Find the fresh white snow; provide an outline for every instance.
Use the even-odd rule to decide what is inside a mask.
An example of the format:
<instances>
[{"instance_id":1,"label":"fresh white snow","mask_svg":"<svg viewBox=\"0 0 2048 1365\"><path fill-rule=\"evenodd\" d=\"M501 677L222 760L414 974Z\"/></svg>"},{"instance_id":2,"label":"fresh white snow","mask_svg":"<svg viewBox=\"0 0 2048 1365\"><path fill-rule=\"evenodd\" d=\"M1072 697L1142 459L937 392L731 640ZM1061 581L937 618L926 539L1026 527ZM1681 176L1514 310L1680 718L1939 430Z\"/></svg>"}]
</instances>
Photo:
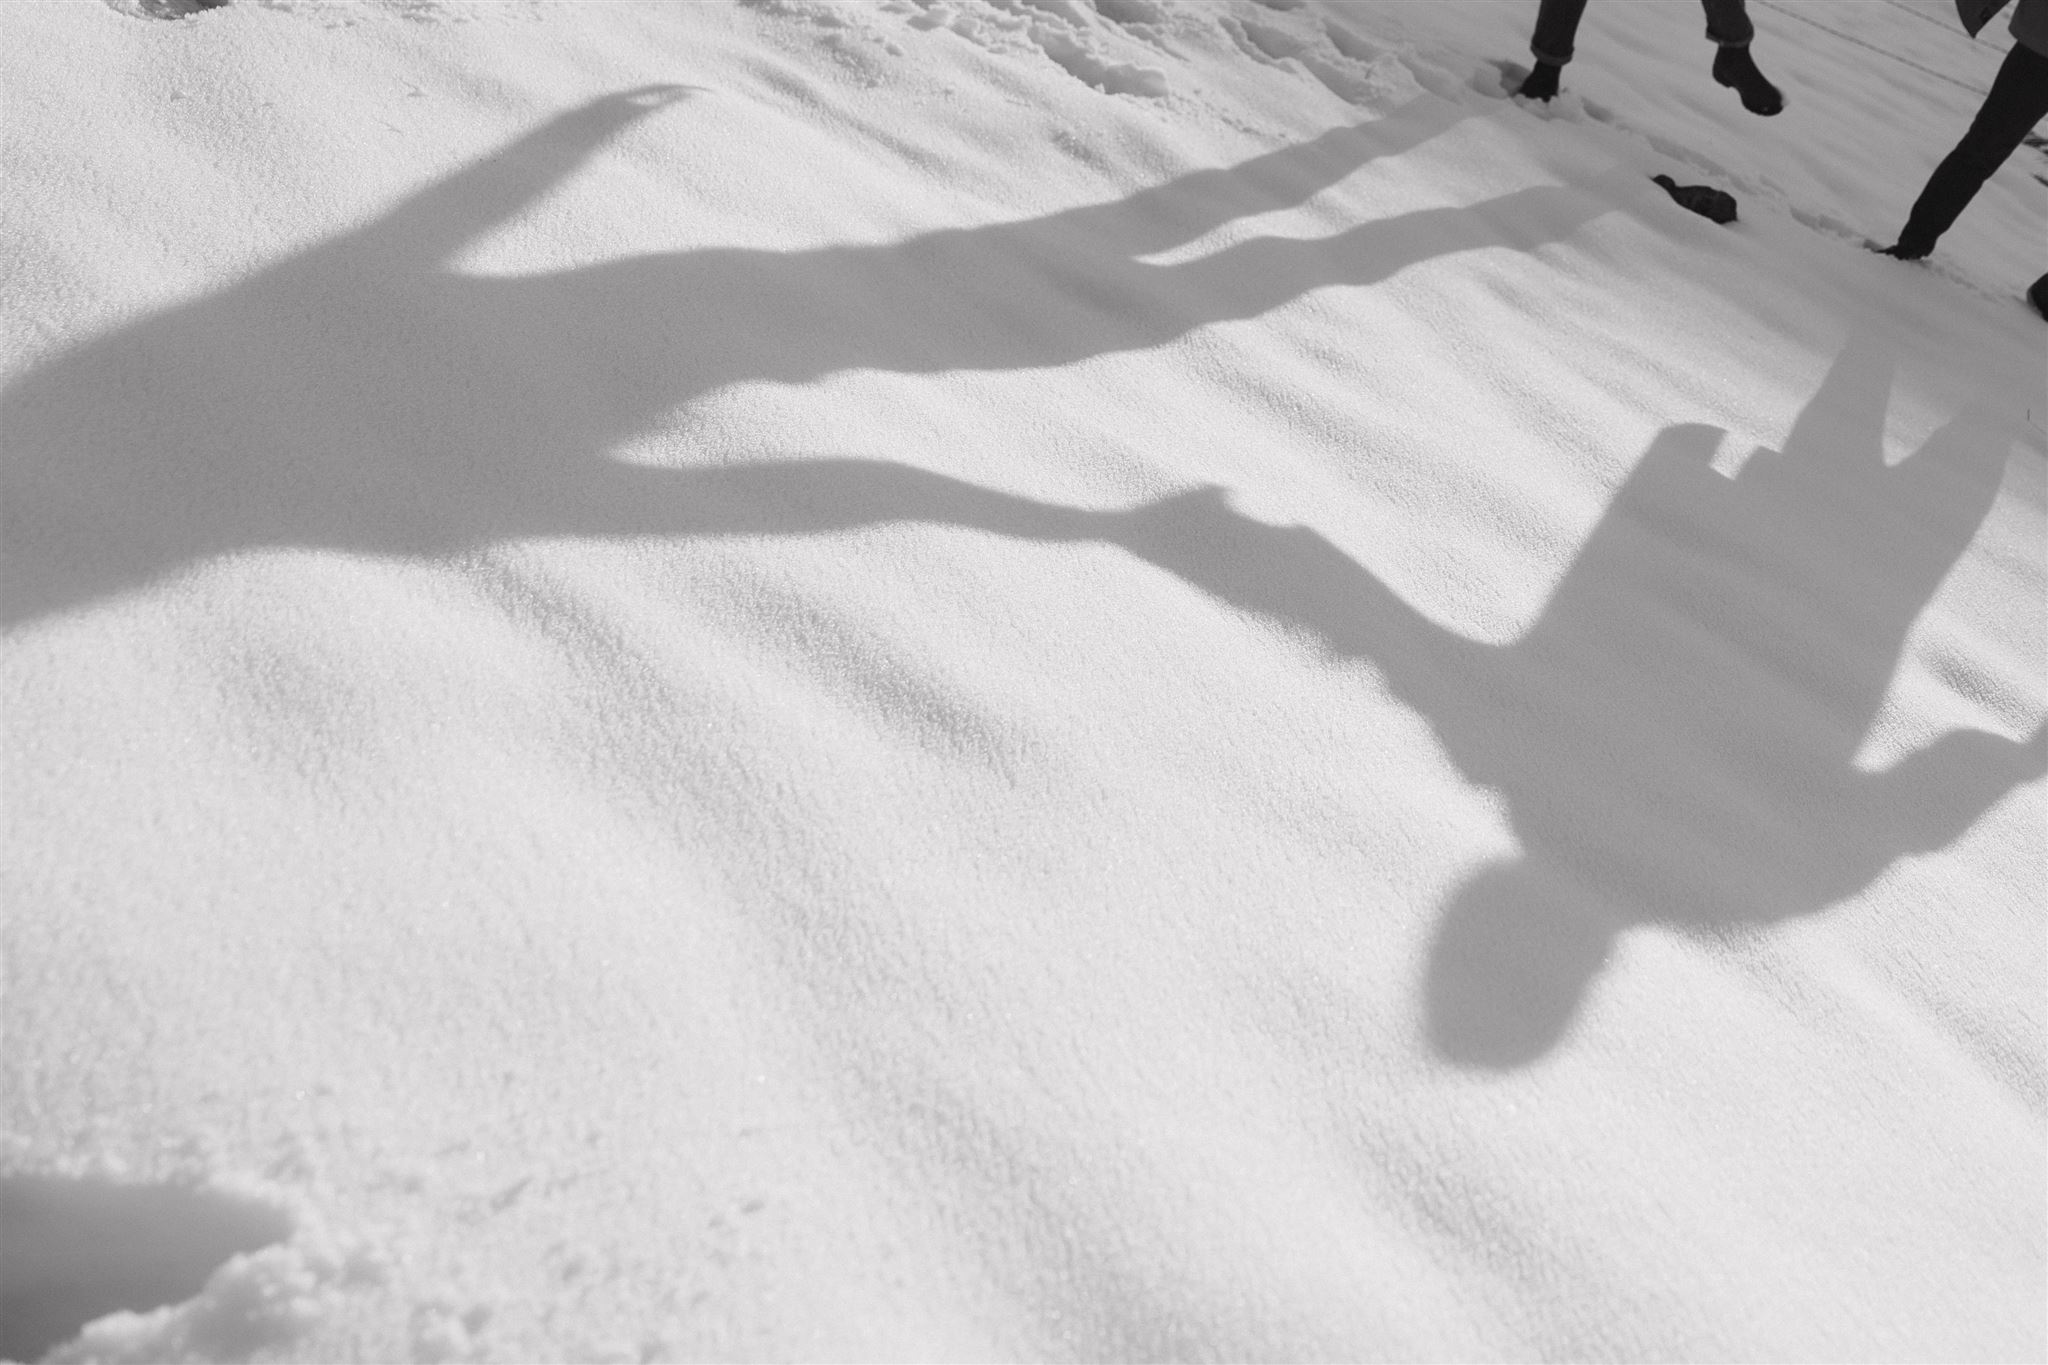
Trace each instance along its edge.
<instances>
[{"instance_id":1,"label":"fresh white snow","mask_svg":"<svg viewBox=\"0 0 2048 1365\"><path fill-rule=\"evenodd\" d=\"M47 1307L143 1247L193 1272L182 1299L94 1320L52 1360L1305 1359L2041 1360L2048 1351L2048 811L2048 328L2019 295L2048 265L2048 155L2022 147L1922 266L1873 256L1974 112L2010 39L2002 18L1971 42L1944 0L1753 0L1757 58L1790 107L1759 120L1710 79L1698 5L1593 0L1557 102L1507 99L1536 8L1525 0L245 0L181 18L179 0L11 0L0 12L0 807L0 1199L0 1290ZM204 1257L146 1211L129 1235L26 1236L165 1188L209 1200L222 1229L287 1227ZM1672 204L1652 174L1733 191L1742 217L1722 228Z\"/></svg>"}]
</instances>

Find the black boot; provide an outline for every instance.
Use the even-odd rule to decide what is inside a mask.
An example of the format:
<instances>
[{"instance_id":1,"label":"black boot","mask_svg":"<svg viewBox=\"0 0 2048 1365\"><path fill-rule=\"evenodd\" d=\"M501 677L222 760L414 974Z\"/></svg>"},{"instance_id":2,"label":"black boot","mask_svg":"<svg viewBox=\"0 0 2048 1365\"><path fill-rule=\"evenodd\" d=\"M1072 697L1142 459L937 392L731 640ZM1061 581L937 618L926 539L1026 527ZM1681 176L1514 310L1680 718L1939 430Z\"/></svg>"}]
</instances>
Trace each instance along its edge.
<instances>
[{"instance_id":1,"label":"black boot","mask_svg":"<svg viewBox=\"0 0 2048 1365\"><path fill-rule=\"evenodd\" d=\"M1516 93L1523 97L1541 101L1547 101L1558 95L1561 66L1539 59Z\"/></svg>"},{"instance_id":2,"label":"black boot","mask_svg":"<svg viewBox=\"0 0 2048 1365\"><path fill-rule=\"evenodd\" d=\"M1784 99L1781 91L1766 79L1756 66L1747 47L1721 46L1712 65L1712 76L1720 85L1736 89L1745 108L1755 114L1769 116L1778 114L1784 108Z\"/></svg>"},{"instance_id":3,"label":"black boot","mask_svg":"<svg viewBox=\"0 0 2048 1365\"><path fill-rule=\"evenodd\" d=\"M2048 319L2048 274L2044 274L2034 282L2028 291L2027 297L2044 319Z\"/></svg>"}]
</instances>

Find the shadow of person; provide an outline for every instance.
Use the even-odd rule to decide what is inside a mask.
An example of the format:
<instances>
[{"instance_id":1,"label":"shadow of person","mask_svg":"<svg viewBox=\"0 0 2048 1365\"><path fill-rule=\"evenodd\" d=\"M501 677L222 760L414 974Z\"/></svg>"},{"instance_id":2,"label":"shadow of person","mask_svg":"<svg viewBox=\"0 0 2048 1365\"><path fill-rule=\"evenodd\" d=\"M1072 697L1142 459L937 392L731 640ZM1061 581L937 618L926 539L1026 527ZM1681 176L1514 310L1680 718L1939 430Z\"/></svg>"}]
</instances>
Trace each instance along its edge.
<instances>
[{"instance_id":1,"label":"shadow of person","mask_svg":"<svg viewBox=\"0 0 2048 1365\"><path fill-rule=\"evenodd\" d=\"M1335 656L1370 661L1395 695L1425 718L1460 772L1501 795L1522 852L1470 875L1441 912L1421 986L1425 1031L1434 1052L1459 1066L1503 1070L1539 1060L1562 1039L1624 928L1648 924L1709 936L1819 912L1862 891L1898 859L1946 847L2018 784L2048 775L2048 728L2039 722L2023 742L1979 730L1953 730L1879 772L1857 766L1914 624L1977 532L1999 488L2013 435L1977 410L1958 415L1896 467L1882 459L1892 362L1860 341L1842 352L1778 452L1757 450L1730 480L1711 466L1724 434L1710 426L1673 425L1653 440L1527 631L1505 645L1471 640L1432 622L1331 541L1306 527L1271 526L1236 511L1221 488L1204 487L1121 512L1054 506L884 461L812 460L704 471L693 477L694 535L815 533L903 520L966 527L1019 539L1113 544L1230 606L1304 632Z\"/></svg>"},{"instance_id":2,"label":"shadow of person","mask_svg":"<svg viewBox=\"0 0 2048 1365\"><path fill-rule=\"evenodd\" d=\"M1428 1037L1441 1056L1469 1067L1508 1068L1541 1058L1562 1038L1621 929L1644 923L1709 934L1819 911L1864 889L1898 858L1944 847L2019 783L2048 774L2048 735L2039 723L2023 743L1977 730L1951 731L1884 771L1864 771L1854 760L1876 718L1912 625L1991 509L2011 437L1973 412L1953 419L1908 460L1887 468L1881 440L1892 366L1873 346L1852 343L1797 421L1782 452L1757 451L1730 480L1709 466L1722 433L1699 425L1667 428L1632 472L1529 631L1484 662L1471 688L1431 688L1435 673L1396 686L1428 716L1464 774L1504 795L1522 856L1481 869L1460 887L1440 917L1423 986Z\"/></svg>"},{"instance_id":3,"label":"shadow of person","mask_svg":"<svg viewBox=\"0 0 2048 1365\"><path fill-rule=\"evenodd\" d=\"M1426 96L1374 124L1341 128L1228 168L1198 171L1118 200L992 226L930 232L897 243L783 251L720 247L638 256L544 274L484 277L450 268L455 255L553 187L626 127L688 94L678 86L614 94L564 114L353 231L311 247L233 284L51 357L0 391L0 617L8 627L142 585L206 557L259 547L329 547L370 554L427 555L521 535L615 536L683 532L698 521L689 473L608 459L608 452L708 392L747 380L804 381L856 366L910 373L1045 367L1162 344L1212 323L1256 316L1320 286L1368 284L1433 255L1488 246L1534 247L1599 212L1597 197L1562 185L1528 189L1467 209L1431 209L1374 221L1313 241L1254 236L1189 262L1144 261L1243 216L1299 204L1374 159L1411 150L1466 115Z\"/></svg>"},{"instance_id":4,"label":"shadow of person","mask_svg":"<svg viewBox=\"0 0 2048 1365\"><path fill-rule=\"evenodd\" d=\"M1896 467L1882 459L1892 363L1870 344L1846 347L1779 451L1756 451L1730 480L1711 466L1723 433L1698 424L1668 427L1650 444L1528 630L1506 645L1474 641L1435 624L1327 538L1306 527L1269 525L1236 511L1221 488L1203 487L1126 510L1091 510L1028 499L893 462L813 458L675 474L688 493L668 515L672 532L698 536L819 534L900 522L954 526L1043 543L1109 543L1233 607L1303 632L1335 656L1370 661L1395 695L1425 718L1462 775L1501 794L1522 853L1469 876L1441 913L1423 978L1423 1015L1430 1046L1449 1062L1479 1069L1511 1069L1545 1056L1562 1038L1623 929L1644 923L1707 936L1819 912L1863 890L1899 858L1947 846L2017 785L2048 774L2048 728L2039 722L2023 742L1979 730L1952 730L1880 772L1856 764L1916 621L1974 537L1997 494L2012 435L1977 411L1957 416Z\"/></svg>"},{"instance_id":5,"label":"shadow of person","mask_svg":"<svg viewBox=\"0 0 2048 1365\"><path fill-rule=\"evenodd\" d=\"M1645 923L1708 936L1819 912L1863 890L1899 858L1944 848L2019 784L2048 774L2048 728L2039 722L2023 742L1979 730L1953 730L1879 772L1857 766L1914 624L1974 537L1997 496L2013 435L1981 410L1959 414L1895 467L1882 458L1893 362L1861 340L1844 349L1778 451L1757 450L1730 480L1711 465L1724 434L1710 426L1672 425L1653 440L1527 631L1505 645L1477 642L1436 625L1326 538L1307 528L1273 526L1243 515L1213 486L1113 513L1052 506L897 465L835 459L704 472L691 502L707 514L697 533L809 531L913 519L1044 541L1112 543L1231 606L1307 632L1334 655L1372 662L1395 694L1425 718L1460 772L1501 795L1522 853L1469 876L1441 913L1423 977L1423 1020L1432 1049L1455 1065L1504 1070L1540 1059L1561 1040L1623 929Z\"/></svg>"},{"instance_id":6,"label":"shadow of person","mask_svg":"<svg viewBox=\"0 0 2048 1365\"><path fill-rule=\"evenodd\" d=\"M1846 348L1778 453L1759 452L1730 481L1710 467L1721 432L1674 425L1653 441L1527 632L1499 646L1442 629L1319 533L1245 517L1214 487L1109 512L1045 503L882 460L798 459L716 468L642 468L607 453L699 396L744 380L800 381L859 366L911 373L1044 367L1163 344L1208 324L1254 317L1318 287L1366 285L1445 252L1553 241L1602 211L1599 195L1563 185L1524 190L1469 208L1407 212L1310 241L1252 237L1188 262L1145 261L1244 216L1300 203L1370 161L1419 146L1463 114L1427 98L1382 120L1098 204L1008 224L928 233L898 243L785 252L709 247L508 279L452 271L455 254L547 191L622 129L684 95L664 87L611 96L563 115L362 228L48 359L0 391L0 614L9 628L134 589L205 557L267 546L426 556L519 536L797 536L916 521L1052 543L1111 543L1236 609L1262 615L1376 667L1468 779L1501 793L1523 853L1471 876L1443 911L1422 983L1427 1034L1438 1054L1463 1066L1516 1067L1557 1045L1622 928L1647 922L1703 933L1813 913L1858 892L1898 858L1949 843L2016 784L2048 772L2048 738L1954 731L1880 773L1855 765L1914 622L1991 507L2010 438L1977 415L1959 416L1896 468L1881 460L1891 363L1867 344Z\"/></svg>"}]
</instances>

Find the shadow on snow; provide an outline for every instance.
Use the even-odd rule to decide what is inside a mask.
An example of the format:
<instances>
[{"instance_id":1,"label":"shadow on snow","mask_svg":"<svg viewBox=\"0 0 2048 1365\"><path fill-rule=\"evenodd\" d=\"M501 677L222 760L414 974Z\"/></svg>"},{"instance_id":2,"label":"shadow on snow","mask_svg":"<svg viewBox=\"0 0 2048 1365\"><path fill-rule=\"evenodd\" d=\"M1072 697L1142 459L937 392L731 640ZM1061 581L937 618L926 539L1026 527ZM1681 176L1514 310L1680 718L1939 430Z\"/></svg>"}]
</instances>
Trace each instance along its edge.
<instances>
[{"instance_id":1,"label":"shadow on snow","mask_svg":"<svg viewBox=\"0 0 2048 1365\"><path fill-rule=\"evenodd\" d=\"M1423 1012L1433 1048L1463 1066L1516 1067L1556 1045L1622 929L1643 922L1702 932L1816 912L1864 888L1898 857L1949 843L2016 784L2048 771L2048 740L1954 731L1880 774L1853 765L1913 624L1991 507L2010 440L1986 421L1960 416L1900 466L1884 466L1881 440L1892 362L1868 344L1846 349L1779 453L1759 452L1732 481L1710 468L1720 431L1674 425L1653 441L1529 630L1500 647L1444 631L1318 533L1245 518L1213 487L1109 513L1039 502L892 462L825 458L696 470L632 467L606 453L697 397L745 380L803 381L855 366L913 373L1046 367L1161 344L1215 322L1254 317L1320 286L1369 284L1436 255L1489 246L1537 247L1601 212L1597 196L1562 185L1523 190L1475 207L1399 214L1314 241L1255 237L1181 265L1142 261L1242 216L1301 202L1370 161L1417 147L1462 115L1430 101L1223 169L1199 171L1117 201L994 226L927 233L896 244L781 252L711 247L518 278L465 277L446 262L565 177L617 132L683 95L661 87L595 100L407 200L383 218L223 289L56 356L0 394L8 457L0 480L0 605L10 626L126 591L209 555L276 545L420 556L524 536L812 535L895 522L939 523L1036 541L1112 543L1228 604L1313 633L1334 655L1371 660L1468 779L1501 792L1523 853L1471 876L1443 911L1423 979ZM879 283L912 325L876 325L872 302Z\"/></svg>"},{"instance_id":2,"label":"shadow on snow","mask_svg":"<svg viewBox=\"0 0 2048 1365\"><path fill-rule=\"evenodd\" d=\"M1430 209L1370 223L1316 242L1261 236L1181 265L1141 261L1240 217L1300 203L1370 161L1415 147L1463 115L1423 100L1376 124L1342 128L1227 169L1202 170L1115 201L996 226L931 232L895 244L794 251L712 248L640 256L551 273L501 279L453 272L449 260L560 182L623 128L688 95L681 87L653 87L603 98L560 116L351 233L307 249L220 291L163 311L52 359L0 393L8 456L0 489L0 614L8 626L137 586L206 556L258 547L317 547L418 556L520 536L682 534L705 529L700 475L608 459L608 452L704 394L745 381L801 382L858 366L907 373L1047 367L1162 344L1216 322L1256 316L1320 286L1369 283L1446 251L1542 241L1526 220L1580 222L1598 210L1594 197L1563 187L1530 188L1473 209Z\"/></svg>"}]
</instances>

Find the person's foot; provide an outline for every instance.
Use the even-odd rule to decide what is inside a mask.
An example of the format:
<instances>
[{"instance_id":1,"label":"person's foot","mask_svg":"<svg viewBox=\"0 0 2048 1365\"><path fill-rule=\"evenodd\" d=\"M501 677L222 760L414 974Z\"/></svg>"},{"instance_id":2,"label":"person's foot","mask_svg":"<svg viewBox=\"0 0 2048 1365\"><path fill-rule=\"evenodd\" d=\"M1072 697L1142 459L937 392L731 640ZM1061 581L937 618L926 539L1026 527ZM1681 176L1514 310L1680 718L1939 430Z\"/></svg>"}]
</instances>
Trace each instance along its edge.
<instances>
[{"instance_id":1,"label":"person's foot","mask_svg":"<svg viewBox=\"0 0 2048 1365\"><path fill-rule=\"evenodd\" d=\"M1889 247L1873 248L1877 254L1904 261L1917 261L1929 254L1927 249L1910 246L1902 241Z\"/></svg>"},{"instance_id":2,"label":"person's foot","mask_svg":"<svg viewBox=\"0 0 2048 1365\"><path fill-rule=\"evenodd\" d=\"M1763 116L1777 115L1784 107L1783 93L1764 77L1753 61L1748 48L1723 46L1718 49L1712 68L1712 75L1718 84L1737 90L1745 109Z\"/></svg>"},{"instance_id":3,"label":"person's foot","mask_svg":"<svg viewBox=\"0 0 2048 1365\"><path fill-rule=\"evenodd\" d=\"M1516 92L1519 96L1540 101L1548 101L1558 94L1559 89L1560 65L1539 60Z\"/></svg>"},{"instance_id":4,"label":"person's foot","mask_svg":"<svg viewBox=\"0 0 2048 1365\"><path fill-rule=\"evenodd\" d=\"M2048 320L2048 274L2044 274L2032 284L2027 293L2028 299L2045 320Z\"/></svg>"}]
</instances>

